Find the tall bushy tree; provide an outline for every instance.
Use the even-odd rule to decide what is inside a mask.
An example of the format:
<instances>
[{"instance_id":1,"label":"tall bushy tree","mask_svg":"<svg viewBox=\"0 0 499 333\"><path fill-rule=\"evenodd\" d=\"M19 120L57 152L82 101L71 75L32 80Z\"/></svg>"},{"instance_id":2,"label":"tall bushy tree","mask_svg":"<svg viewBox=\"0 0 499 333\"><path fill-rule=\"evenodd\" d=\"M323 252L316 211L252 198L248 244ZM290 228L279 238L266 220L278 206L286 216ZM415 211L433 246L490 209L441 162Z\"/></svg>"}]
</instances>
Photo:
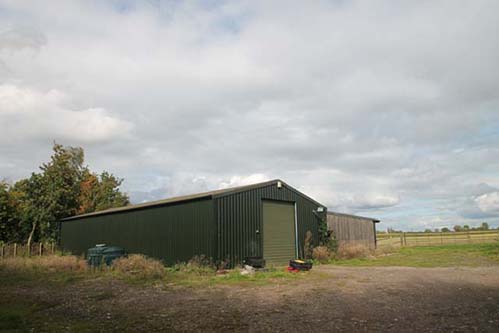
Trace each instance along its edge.
<instances>
[{"instance_id":1,"label":"tall bushy tree","mask_svg":"<svg viewBox=\"0 0 499 333\"><path fill-rule=\"evenodd\" d=\"M19 215L21 222L20 230L25 236L28 228L27 243L29 247L34 239L52 240L56 238L56 222L63 217L75 215L77 211L81 179L85 169L83 165L84 157L83 148L64 147L58 144L53 145L53 154L49 162L44 164L40 167L41 173L33 173L29 178L19 181L14 185L14 189L21 194L19 198Z\"/></svg>"},{"instance_id":2,"label":"tall bushy tree","mask_svg":"<svg viewBox=\"0 0 499 333\"><path fill-rule=\"evenodd\" d=\"M9 210L10 205L9 200L8 186L5 182L0 182L0 240L4 240L8 234L8 229L9 225L8 221L10 217Z\"/></svg>"},{"instance_id":3,"label":"tall bushy tree","mask_svg":"<svg viewBox=\"0 0 499 333\"><path fill-rule=\"evenodd\" d=\"M105 171L98 175L92 173L87 171L80 185L79 209L78 210L79 214L102 210L110 208L124 206L129 204L129 197L118 189L124 179L115 178L115 176Z\"/></svg>"},{"instance_id":4,"label":"tall bushy tree","mask_svg":"<svg viewBox=\"0 0 499 333\"><path fill-rule=\"evenodd\" d=\"M103 172L100 176L93 174L84 164L84 153L82 148L66 147L54 143L52 159L40 167L41 173L33 173L29 178L18 181L10 189L5 185L0 185L0 235L9 240L24 240L30 245L33 240L54 240L57 236L57 223L61 218L108 208L123 206L129 203L128 196L119 191L122 180L107 172ZM11 221L9 225L17 223L15 231L4 232L5 221ZM9 202L8 208L3 209L3 201Z\"/></svg>"},{"instance_id":5,"label":"tall bushy tree","mask_svg":"<svg viewBox=\"0 0 499 333\"><path fill-rule=\"evenodd\" d=\"M9 239L15 235L16 231L16 218L15 209L9 189L7 182L0 181L0 241L5 241Z\"/></svg>"}]
</instances>

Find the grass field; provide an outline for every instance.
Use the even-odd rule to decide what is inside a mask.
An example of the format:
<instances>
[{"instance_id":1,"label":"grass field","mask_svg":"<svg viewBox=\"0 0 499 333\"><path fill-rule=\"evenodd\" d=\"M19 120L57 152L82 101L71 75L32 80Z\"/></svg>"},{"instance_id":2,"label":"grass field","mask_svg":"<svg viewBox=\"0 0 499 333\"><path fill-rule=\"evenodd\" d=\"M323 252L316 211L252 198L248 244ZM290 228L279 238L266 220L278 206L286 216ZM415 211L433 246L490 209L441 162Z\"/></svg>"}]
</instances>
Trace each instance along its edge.
<instances>
[{"instance_id":1,"label":"grass field","mask_svg":"<svg viewBox=\"0 0 499 333\"><path fill-rule=\"evenodd\" d=\"M472 244L442 245L438 246L403 247L396 249L393 253L389 253L366 258L334 261L334 264L348 266L396 266L419 267L440 267L467 266L472 267L494 265L499 265L499 242L494 243Z\"/></svg>"},{"instance_id":2,"label":"grass field","mask_svg":"<svg viewBox=\"0 0 499 333\"><path fill-rule=\"evenodd\" d=\"M449 232L435 233L407 232L408 233L389 233L391 234L381 233L377 233L377 245L381 248L388 246L433 246L455 244L465 244L482 243L495 242L499 241L499 230L490 230L488 231Z\"/></svg>"}]
</instances>

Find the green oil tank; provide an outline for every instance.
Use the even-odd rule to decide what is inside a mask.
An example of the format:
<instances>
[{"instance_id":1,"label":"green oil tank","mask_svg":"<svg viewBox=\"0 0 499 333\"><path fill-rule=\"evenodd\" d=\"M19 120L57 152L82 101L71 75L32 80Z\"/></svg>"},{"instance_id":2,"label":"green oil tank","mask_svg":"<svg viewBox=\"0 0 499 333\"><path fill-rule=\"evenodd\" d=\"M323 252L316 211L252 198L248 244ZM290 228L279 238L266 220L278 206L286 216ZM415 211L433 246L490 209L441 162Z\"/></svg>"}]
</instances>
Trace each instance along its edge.
<instances>
[{"instance_id":1,"label":"green oil tank","mask_svg":"<svg viewBox=\"0 0 499 333\"><path fill-rule=\"evenodd\" d=\"M126 256L126 253L124 249L116 246L106 246L106 244L98 244L94 247L87 250L87 259L88 265L95 267L101 266L102 264L111 265L114 259Z\"/></svg>"}]
</instances>

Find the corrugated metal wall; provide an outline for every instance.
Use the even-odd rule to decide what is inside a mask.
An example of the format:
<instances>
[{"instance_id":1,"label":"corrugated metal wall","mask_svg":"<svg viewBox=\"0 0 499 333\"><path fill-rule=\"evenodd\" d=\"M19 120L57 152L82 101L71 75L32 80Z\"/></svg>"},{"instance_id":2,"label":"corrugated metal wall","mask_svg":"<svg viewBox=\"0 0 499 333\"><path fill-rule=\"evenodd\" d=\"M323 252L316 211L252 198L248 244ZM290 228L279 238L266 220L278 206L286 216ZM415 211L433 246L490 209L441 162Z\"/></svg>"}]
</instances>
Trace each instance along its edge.
<instances>
[{"instance_id":1,"label":"corrugated metal wall","mask_svg":"<svg viewBox=\"0 0 499 333\"><path fill-rule=\"evenodd\" d=\"M263 256L263 200L276 200L296 203L296 209L299 256L303 256L303 246L305 234L309 229L312 233L314 245L318 245L318 235L319 219L314 213L320 205L284 184L279 189L275 182L261 187L252 188L241 192L228 193L209 199L175 203L164 206L148 207L137 210L128 210L107 214L83 217L61 222L61 247L76 254L82 254L89 248L101 243L123 247L130 253L142 253L149 256L159 258L170 264L181 261L187 261L196 255L204 254L216 260L229 259L231 264L239 264L246 256Z\"/></svg>"},{"instance_id":2,"label":"corrugated metal wall","mask_svg":"<svg viewBox=\"0 0 499 333\"><path fill-rule=\"evenodd\" d=\"M218 235L218 256L219 260L229 259L232 264L239 264L246 256L263 256L263 199L296 202L298 229L298 245L299 255L303 257L303 246L305 234L309 229L312 233L314 245L318 245L318 228L319 220L313 212L319 207L316 203L284 185L279 189L275 183L267 186L224 196L215 199L217 209Z\"/></svg>"},{"instance_id":3,"label":"corrugated metal wall","mask_svg":"<svg viewBox=\"0 0 499 333\"><path fill-rule=\"evenodd\" d=\"M375 248L375 236L374 221L364 218L338 214L339 215L328 213L327 218L328 230L332 230L334 232L335 236L339 243L358 244L367 246L371 248Z\"/></svg>"},{"instance_id":4,"label":"corrugated metal wall","mask_svg":"<svg viewBox=\"0 0 499 333\"><path fill-rule=\"evenodd\" d=\"M120 212L111 214L94 216L63 222L61 226L61 245L63 249L68 250L76 254L84 253L87 249L101 243L123 247L130 253L142 253L149 256L159 258L168 264L190 260L193 256L202 254L212 257L216 257L216 226L214 216L214 202L210 199L179 203L161 207L150 207L145 209Z\"/></svg>"}]
</instances>

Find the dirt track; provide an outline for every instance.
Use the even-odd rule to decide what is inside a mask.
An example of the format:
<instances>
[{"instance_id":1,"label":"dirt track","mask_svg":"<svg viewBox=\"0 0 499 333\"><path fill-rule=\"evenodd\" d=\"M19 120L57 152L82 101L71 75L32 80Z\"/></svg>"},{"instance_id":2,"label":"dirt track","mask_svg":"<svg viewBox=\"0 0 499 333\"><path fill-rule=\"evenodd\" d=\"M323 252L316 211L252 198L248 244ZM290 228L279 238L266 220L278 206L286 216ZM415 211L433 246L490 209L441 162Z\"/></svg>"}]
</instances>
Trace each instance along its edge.
<instances>
[{"instance_id":1,"label":"dirt track","mask_svg":"<svg viewBox=\"0 0 499 333\"><path fill-rule=\"evenodd\" d=\"M162 331L167 330L190 331L335 331L472 331L499 332L499 267L461 268L346 268L323 266L305 279L278 285L254 286L217 286L209 288L164 287L160 288L131 286L117 281L88 281L78 282L58 290L34 289L5 290L0 287L0 297L20 297L46 306L44 310L36 312L35 331L111 331Z\"/></svg>"}]
</instances>

